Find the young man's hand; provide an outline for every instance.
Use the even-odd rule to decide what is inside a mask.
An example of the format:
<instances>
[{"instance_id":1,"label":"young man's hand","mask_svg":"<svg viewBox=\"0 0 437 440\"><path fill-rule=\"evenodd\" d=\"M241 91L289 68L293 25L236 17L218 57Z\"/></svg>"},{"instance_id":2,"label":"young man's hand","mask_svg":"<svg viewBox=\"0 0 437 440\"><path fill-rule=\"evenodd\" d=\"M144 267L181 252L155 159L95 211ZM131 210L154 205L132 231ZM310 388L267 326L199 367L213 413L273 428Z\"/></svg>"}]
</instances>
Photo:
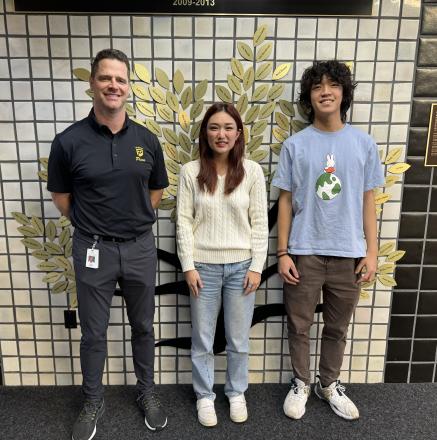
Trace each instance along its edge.
<instances>
[{"instance_id":1,"label":"young man's hand","mask_svg":"<svg viewBox=\"0 0 437 440\"><path fill-rule=\"evenodd\" d=\"M282 255L278 260L278 272L283 281L288 284L297 285L299 282L299 275L295 265L291 257L287 255Z\"/></svg>"},{"instance_id":2,"label":"young man's hand","mask_svg":"<svg viewBox=\"0 0 437 440\"><path fill-rule=\"evenodd\" d=\"M184 272L185 279L190 291L192 295L196 297L199 296L199 292L202 287L203 289L203 284L199 274L197 270L193 269L195 270L191 270Z\"/></svg>"},{"instance_id":3,"label":"young man's hand","mask_svg":"<svg viewBox=\"0 0 437 440\"><path fill-rule=\"evenodd\" d=\"M358 274L362 272L361 277L356 281L359 283L365 282L369 282L374 280L377 268L377 253L367 253L366 257L362 258L355 269L355 273Z\"/></svg>"}]
</instances>

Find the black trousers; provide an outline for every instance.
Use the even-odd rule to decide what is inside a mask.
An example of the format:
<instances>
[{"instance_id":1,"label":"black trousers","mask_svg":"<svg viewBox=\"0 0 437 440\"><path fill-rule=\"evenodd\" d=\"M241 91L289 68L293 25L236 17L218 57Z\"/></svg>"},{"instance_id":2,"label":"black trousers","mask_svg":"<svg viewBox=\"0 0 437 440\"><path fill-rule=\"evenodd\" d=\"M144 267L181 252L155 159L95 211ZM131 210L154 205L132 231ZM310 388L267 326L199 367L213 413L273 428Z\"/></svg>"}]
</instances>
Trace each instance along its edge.
<instances>
[{"instance_id":1,"label":"black trousers","mask_svg":"<svg viewBox=\"0 0 437 440\"><path fill-rule=\"evenodd\" d=\"M156 267L157 258L153 232L150 230L135 240L121 243L99 240L95 248L99 250L99 269L85 267L87 250L91 247L95 240L76 230L73 237L73 256L77 287L78 307L82 335L80 347L80 355L83 380L83 391L87 399L100 399L103 394L102 378L107 351L107 331L110 313L110 308L117 281L122 289L131 330L131 339L134 368L137 379L137 386L140 392L150 389L154 384L154 332L153 325L155 301L154 303Z\"/></svg>"}]
</instances>

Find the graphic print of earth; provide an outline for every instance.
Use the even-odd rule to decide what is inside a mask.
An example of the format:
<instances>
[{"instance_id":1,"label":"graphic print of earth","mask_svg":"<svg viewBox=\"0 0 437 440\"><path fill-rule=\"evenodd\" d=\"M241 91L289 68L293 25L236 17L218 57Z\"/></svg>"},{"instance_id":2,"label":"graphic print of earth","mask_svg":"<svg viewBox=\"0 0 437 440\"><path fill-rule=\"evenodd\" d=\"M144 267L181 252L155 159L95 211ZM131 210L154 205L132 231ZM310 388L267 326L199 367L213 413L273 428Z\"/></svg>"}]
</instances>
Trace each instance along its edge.
<instances>
[{"instance_id":1,"label":"graphic print of earth","mask_svg":"<svg viewBox=\"0 0 437 440\"><path fill-rule=\"evenodd\" d=\"M324 173L316 180L316 192L319 197L324 200L329 200L333 199L340 193L341 189L341 182L339 178L335 175L330 173Z\"/></svg>"}]
</instances>

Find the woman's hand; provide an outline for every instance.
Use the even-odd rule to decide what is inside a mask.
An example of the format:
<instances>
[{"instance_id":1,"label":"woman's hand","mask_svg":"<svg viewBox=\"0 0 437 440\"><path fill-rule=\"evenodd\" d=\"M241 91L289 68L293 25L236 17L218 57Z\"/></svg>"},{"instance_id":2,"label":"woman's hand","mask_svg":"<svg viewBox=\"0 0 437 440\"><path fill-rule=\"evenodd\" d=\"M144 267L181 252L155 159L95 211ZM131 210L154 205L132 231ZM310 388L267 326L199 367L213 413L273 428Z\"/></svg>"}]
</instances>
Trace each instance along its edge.
<instances>
[{"instance_id":1,"label":"woman's hand","mask_svg":"<svg viewBox=\"0 0 437 440\"><path fill-rule=\"evenodd\" d=\"M195 270L191 270L184 272L185 279L188 286L191 294L195 297L199 296L199 289L203 288L203 284L199 274L197 270L193 269Z\"/></svg>"},{"instance_id":2,"label":"woman's hand","mask_svg":"<svg viewBox=\"0 0 437 440\"><path fill-rule=\"evenodd\" d=\"M254 272L249 270L246 275L244 281L243 286L245 295L255 292L256 290L259 286L261 279L261 274L257 272Z\"/></svg>"}]
</instances>

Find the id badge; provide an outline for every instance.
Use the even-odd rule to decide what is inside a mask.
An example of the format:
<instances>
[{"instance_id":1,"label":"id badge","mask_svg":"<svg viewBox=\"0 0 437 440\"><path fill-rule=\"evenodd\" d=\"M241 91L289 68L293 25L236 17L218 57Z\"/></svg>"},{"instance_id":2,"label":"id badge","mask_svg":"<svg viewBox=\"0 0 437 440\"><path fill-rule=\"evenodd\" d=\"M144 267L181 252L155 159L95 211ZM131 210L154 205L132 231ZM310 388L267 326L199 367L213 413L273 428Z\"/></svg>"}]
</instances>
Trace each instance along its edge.
<instances>
[{"instance_id":1,"label":"id badge","mask_svg":"<svg viewBox=\"0 0 437 440\"><path fill-rule=\"evenodd\" d=\"M86 260L86 267L89 268L98 269L99 265L99 249L89 248L87 249Z\"/></svg>"}]
</instances>

